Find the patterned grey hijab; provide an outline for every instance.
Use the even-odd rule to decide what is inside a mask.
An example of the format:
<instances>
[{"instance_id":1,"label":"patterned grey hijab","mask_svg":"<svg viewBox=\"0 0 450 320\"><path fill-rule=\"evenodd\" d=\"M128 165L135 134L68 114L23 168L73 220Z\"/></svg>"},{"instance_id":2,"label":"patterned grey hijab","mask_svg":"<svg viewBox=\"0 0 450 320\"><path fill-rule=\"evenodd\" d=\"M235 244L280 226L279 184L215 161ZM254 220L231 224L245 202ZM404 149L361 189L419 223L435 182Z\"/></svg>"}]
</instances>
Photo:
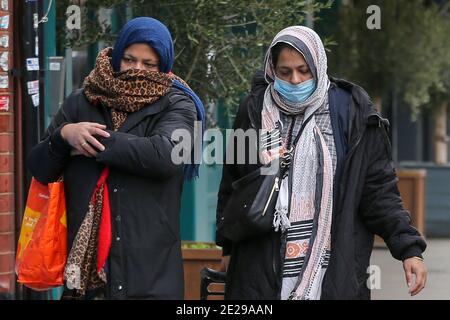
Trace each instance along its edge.
<instances>
[{"instance_id":1,"label":"patterned grey hijab","mask_svg":"<svg viewBox=\"0 0 450 320\"><path fill-rule=\"evenodd\" d=\"M282 298L297 299L319 299L321 294L321 284L326 270L323 266L330 248L332 218L334 177L332 157L321 129L317 123L315 111L328 103L328 89L330 84L327 74L327 59L321 39L313 30L302 26L295 26L284 29L276 35L266 55L265 68L265 77L269 84L265 93L262 112L261 155L262 163L268 164L288 152L292 154L292 173L282 179L275 209L273 224L275 231L287 232L286 253L285 263L296 260L305 259L300 273L296 276L291 278L283 278L282 291L286 293ZM290 104L283 100L273 88L275 75L271 54L273 46L280 42L288 43L303 55L310 68L317 85L313 94L305 101L296 105ZM280 138L280 129L283 124L280 117L281 112L292 115L298 115L304 112L303 122L310 118L299 138L298 142L293 148ZM299 226L303 226L313 221L315 226L309 239L299 239L294 237L289 240L289 235L294 234ZM292 180L291 189L288 180Z\"/></svg>"},{"instance_id":2,"label":"patterned grey hijab","mask_svg":"<svg viewBox=\"0 0 450 320\"><path fill-rule=\"evenodd\" d=\"M266 91L265 103L270 103L275 102L282 112L288 114L293 115L302 113L308 106L310 110L308 114L312 113L325 103L330 83L327 74L327 56L322 41L317 33L312 29L302 26L293 26L284 29L275 36L265 56L265 78L269 85ZM303 55L312 73L317 85L316 89L312 95L303 103L293 104L281 98L273 88L275 76L275 69L272 63L272 50L274 46L280 42L287 43Z\"/></svg>"}]
</instances>

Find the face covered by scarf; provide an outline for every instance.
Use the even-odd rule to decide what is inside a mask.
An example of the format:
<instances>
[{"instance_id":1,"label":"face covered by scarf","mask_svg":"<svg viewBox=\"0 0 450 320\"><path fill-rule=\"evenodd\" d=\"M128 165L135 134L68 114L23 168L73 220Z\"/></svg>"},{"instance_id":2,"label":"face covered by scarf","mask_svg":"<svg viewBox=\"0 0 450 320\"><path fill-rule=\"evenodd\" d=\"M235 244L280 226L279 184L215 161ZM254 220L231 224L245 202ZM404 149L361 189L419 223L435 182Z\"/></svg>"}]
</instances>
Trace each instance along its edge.
<instances>
[{"instance_id":1,"label":"face covered by scarf","mask_svg":"<svg viewBox=\"0 0 450 320\"><path fill-rule=\"evenodd\" d=\"M334 146L328 146L316 120L316 111L327 106L329 82L327 74L327 59L321 39L314 30L301 26L294 26L285 29L278 33L273 40L265 58L265 78L269 84L265 93L262 114L261 152L262 162L268 164L287 152L292 152L292 170L281 182L274 220L274 228L287 234L286 241L285 270L299 267L299 272L294 275L283 275L282 299L313 299L320 298L320 288L324 273L324 260L330 248L330 236L333 201L333 180L334 172L331 154L331 150ZM276 76L272 60L272 48L279 42L286 43L303 55L316 83L316 89L304 99L287 99L276 90L274 83ZM280 139L283 124L280 113L301 118L303 124L309 118L293 151L287 144L290 139ZM313 229L308 239L298 236L299 231L309 230ZM303 266L297 265L297 261L303 261ZM292 187L289 191L289 179L292 183ZM296 90L286 91L291 94Z\"/></svg>"},{"instance_id":2,"label":"face covered by scarf","mask_svg":"<svg viewBox=\"0 0 450 320\"><path fill-rule=\"evenodd\" d=\"M174 61L174 52L171 34L165 25L155 19L144 17L140 17L130 21L123 27L113 48L103 49L98 55L94 69L86 78L84 82L84 93L88 100L95 106L103 105L111 109L113 130L117 131L127 119L128 114L148 106L169 92L170 88L174 87L181 90L193 100L197 113L197 120L202 122L204 128L205 112L202 102L183 80L171 72ZM109 195L106 180L109 173L109 168L105 167L94 190L88 207L88 211L75 238L66 264L65 275L66 284L69 289L75 289L74 296L83 297L87 291L104 286L107 280L105 267L111 243L111 215L109 207ZM132 69L120 71L120 64L126 48L134 43L146 43L155 50L159 57L159 72ZM190 165L185 165L185 178L191 179L198 175L198 163L191 161Z\"/></svg>"},{"instance_id":3,"label":"face covered by scarf","mask_svg":"<svg viewBox=\"0 0 450 320\"><path fill-rule=\"evenodd\" d=\"M120 128L129 113L137 111L150 104L167 94L175 79L187 87L186 83L176 76L170 73L174 62L174 53L172 39L168 28L156 19L142 17L131 20L123 27L113 48L108 48L101 50L97 58L95 67L85 80L83 85L86 97L90 102L95 104L100 103L112 109L114 131ZM121 60L127 47L137 43L146 43L156 51L160 60L159 67L160 72L132 69L120 71Z\"/></svg>"}]
</instances>

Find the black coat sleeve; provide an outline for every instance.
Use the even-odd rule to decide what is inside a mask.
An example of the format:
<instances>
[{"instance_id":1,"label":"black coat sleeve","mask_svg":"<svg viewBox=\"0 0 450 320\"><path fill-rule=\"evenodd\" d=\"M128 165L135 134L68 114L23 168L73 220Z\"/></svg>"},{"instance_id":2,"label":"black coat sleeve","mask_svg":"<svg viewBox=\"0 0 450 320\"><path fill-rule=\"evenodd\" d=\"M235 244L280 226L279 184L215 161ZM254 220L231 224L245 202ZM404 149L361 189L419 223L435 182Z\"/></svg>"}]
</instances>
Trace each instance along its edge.
<instances>
[{"instance_id":1,"label":"black coat sleeve","mask_svg":"<svg viewBox=\"0 0 450 320\"><path fill-rule=\"evenodd\" d=\"M232 193L232 183L240 178L237 162L237 153L243 150L237 150L236 144L234 144L234 160L232 164L226 164L226 154L224 158L224 163L222 171L222 177L218 193L218 200L216 214L216 221L219 222L223 216L223 211ZM247 130L249 120L247 110L248 101L251 97L246 97L240 105L234 122L233 130L240 129ZM228 239L222 236L216 228L216 244L222 247L223 251L223 255L229 255L231 251L232 242ZM231 152L229 143L226 153L227 153Z\"/></svg>"},{"instance_id":2,"label":"black coat sleeve","mask_svg":"<svg viewBox=\"0 0 450 320\"><path fill-rule=\"evenodd\" d=\"M45 184L57 181L61 175L65 165L70 158L71 146L61 137L61 130L64 125L72 121L73 115L69 114L72 108L71 105L74 103L75 95L74 93L68 96L52 120L43 137L40 143L33 147L27 158L27 166L34 178Z\"/></svg>"},{"instance_id":3,"label":"black coat sleeve","mask_svg":"<svg viewBox=\"0 0 450 320\"><path fill-rule=\"evenodd\" d=\"M184 129L191 136L191 148L193 144L194 130L194 123L196 120L196 110L193 102L187 95L180 93L169 94L169 105L148 137L141 137L128 133L109 131L111 137L105 138L101 138L100 142L105 146L105 150L97 154L97 161L104 164L133 174L147 177L163 179L174 175L183 165L183 163L177 164L172 161L171 157L172 151L178 141L173 141L171 137L174 129Z\"/></svg>"},{"instance_id":4,"label":"black coat sleeve","mask_svg":"<svg viewBox=\"0 0 450 320\"><path fill-rule=\"evenodd\" d=\"M426 249L426 243L418 231L410 224L411 220L409 212L404 208L397 185L398 180L392 159L390 145L384 125L374 126L368 129L367 135L372 142L368 152L370 161L365 178L360 205L360 213L367 228L373 233L382 237L386 243L393 257L399 260L403 260L415 256L421 257L422 252Z\"/></svg>"}]
</instances>

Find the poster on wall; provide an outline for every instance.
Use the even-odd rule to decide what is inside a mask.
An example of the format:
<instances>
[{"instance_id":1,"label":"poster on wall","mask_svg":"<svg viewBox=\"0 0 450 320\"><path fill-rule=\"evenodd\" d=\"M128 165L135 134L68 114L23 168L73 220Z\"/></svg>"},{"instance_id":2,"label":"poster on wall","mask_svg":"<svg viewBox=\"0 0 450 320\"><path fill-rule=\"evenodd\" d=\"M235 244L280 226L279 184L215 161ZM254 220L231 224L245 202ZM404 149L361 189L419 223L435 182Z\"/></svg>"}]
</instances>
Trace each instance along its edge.
<instances>
[{"instance_id":1,"label":"poster on wall","mask_svg":"<svg viewBox=\"0 0 450 320\"><path fill-rule=\"evenodd\" d=\"M0 89L7 89L9 86L9 80L8 75L0 75Z\"/></svg>"},{"instance_id":2,"label":"poster on wall","mask_svg":"<svg viewBox=\"0 0 450 320\"><path fill-rule=\"evenodd\" d=\"M9 109L9 96L7 95L0 95L0 111L8 111Z\"/></svg>"},{"instance_id":3,"label":"poster on wall","mask_svg":"<svg viewBox=\"0 0 450 320\"><path fill-rule=\"evenodd\" d=\"M1 10L8 11L8 0L1 0Z\"/></svg>"},{"instance_id":4,"label":"poster on wall","mask_svg":"<svg viewBox=\"0 0 450 320\"><path fill-rule=\"evenodd\" d=\"M37 58L27 58L26 61L26 67L28 71L38 71L39 69L39 59Z\"/></svg>"},{"instance_id":5,"label":"poster on wall","mask_svg":"<svg viewBox=\"0 0 450 320\"><path fill-rule=\"evenodd\" d=\"M9 35L4 35L0 36L0 47L7 48L9 47Z\"/></svg>"},{"instance_id":6,"label":"poster on wall","mask_svg":"<svg viewBox=\"0 0 450 320\"><path fill-rule=\"evenodd\" d=\"M39 80L35 80L33 81L28 81L27 83L28 93L29 95L33 95L37 93L39 93Z\"/></svg>"},{"instance_id":7,"label":"poster on wall","mask_svg":"<svg viewBox=\"0 0 450 320\"><path fill-rule=\"evenodd\" d=\"M0 68L4 71L8 71L9 69L9 53L7 52L2 52L0 55Z\"/></svg>"},{"instance_id":8,"label":"poster on wall","mask_svg":"<svg viewBox=\"0 0 450 320\"><path fill-rule=\"evenodd\" d=\"M52 71L59 71L61 70L61 66L60 62L50 62L49 65L49 70Z\"/></svg>"},{"instance_id":9,"label":"poster on wall","mask_svg":"<svg viewBox=\"0 0 450 320\"><path fill-rule=\"evenodd\" d=\"M8 29L9 27L9 15L4 15L6 16L1 16L0 19L0 29Z\"/></svg>"},{"instance_id":10,"label":"poster on wall","mask_svg":"<svg viewBox=\"0 0 450 320\"><path fill-rule=\"evenodd\" d=\"M39 105L39 93L37 93L31 96L33 105L34 107L38 107Z\"/></svg>"}]
</instances>

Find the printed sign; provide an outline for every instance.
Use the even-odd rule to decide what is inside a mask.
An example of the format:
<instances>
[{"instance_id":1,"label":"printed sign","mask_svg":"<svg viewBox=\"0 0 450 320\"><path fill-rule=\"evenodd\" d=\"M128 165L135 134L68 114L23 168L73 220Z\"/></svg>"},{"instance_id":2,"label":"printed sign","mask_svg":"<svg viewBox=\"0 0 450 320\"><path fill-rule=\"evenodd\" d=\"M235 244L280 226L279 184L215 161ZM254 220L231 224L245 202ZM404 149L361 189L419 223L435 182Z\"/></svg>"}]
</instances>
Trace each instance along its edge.
<instances>
[{"instance_id":1,"label":"printed sign","mask_svg":"<svg viewBox=\"0 0 450 320\"><path fill-rule=\"evenodd\" d=\"M27 58L26 60L27 70L30 71L38 71L39 69L39 62L38 58Z\"/></svg>"},{"instance_id":2,"label":"printed sign","mask_svg":"<svg viewBox=\"0 0 450 320\"><path fill-rule=\"evenodd\" d=\"M5 11L8 11L8 0L1 0L1 9Z\"/></svg>"},{"instance_id":3,"label":"printed sign","mask_svg":"<svg viewBox=\"0 0 450 320\"><path fill-rule=\"evenodd\" d=\"M50 62L49 65L49 70L52 71L60 71L61 68L61 64L58 62Z\"/></svg>"},{"instance_id":4,"label":"printed sign","mask_svg":"<svg viewBox=\"0 0 450 320\"><path fill-rule=\"evenodd\" d=\"M0 19L0 29L8 29L9 27L9 15L4 15L6 16L1 16Z\"/></svg>"},{"instance_id":5,"label":"printed sign","mask_svg":"<svg viewBox=\"0 0 450 320\"><path fill-rule=\"evenodd\" d=\"M1 95L0 98L0 111L8 111L9 109L9 96L5 95Z\"/></svg>"},{"instance_id":6,"label":"printed sign","mask_svg":"<svg viewBox=\"0 0 450 320\"><path fill-rule=\"evenodd\" d=\"M8 71L9 69L9 56L8 52L2 52L0 55L0 66L3 71Z\"/></svg>"},{"instance_id":7,"label":"printed sign","mask_svg":"<svg viewBox=\"0 0 450 320\"><path fill-rule=\"evenodd\" d=\"M34 107L38 107L39 105L39 93L37 93L31 96L33 105Z\"/></svg>"},{"instance_id":8,"label":"printed sign","mask_svg":"<svg viewBox=\"0 0 450 320\"><path fill-rule=\"evenodd\" d=\"M39 93L39 80L34 80L36 81L28 81L27 83L28 93L29 95L33 95L37 93Z\"/></svg>"},{"instance_id":9,"label":"printed sign","mask_svg":"<svg viewBox=\"0 0 450 320\"><path fill-rule=\"evenodd\" d=\"M0 46L6 48L10 47L9 46L9 36L7 35L2 35L4 36L0 36Z\"/></svg>"},{"instance_id":10,"label":"printed sign","mask_svg":"<svg viewBox=\"0 0 450 320\"><path fill-rule=\"evenodd\" d=\"M0 75L0 89L5 89L9 87L9 79L7 75Z\"/></svg>"}]
</instances>

